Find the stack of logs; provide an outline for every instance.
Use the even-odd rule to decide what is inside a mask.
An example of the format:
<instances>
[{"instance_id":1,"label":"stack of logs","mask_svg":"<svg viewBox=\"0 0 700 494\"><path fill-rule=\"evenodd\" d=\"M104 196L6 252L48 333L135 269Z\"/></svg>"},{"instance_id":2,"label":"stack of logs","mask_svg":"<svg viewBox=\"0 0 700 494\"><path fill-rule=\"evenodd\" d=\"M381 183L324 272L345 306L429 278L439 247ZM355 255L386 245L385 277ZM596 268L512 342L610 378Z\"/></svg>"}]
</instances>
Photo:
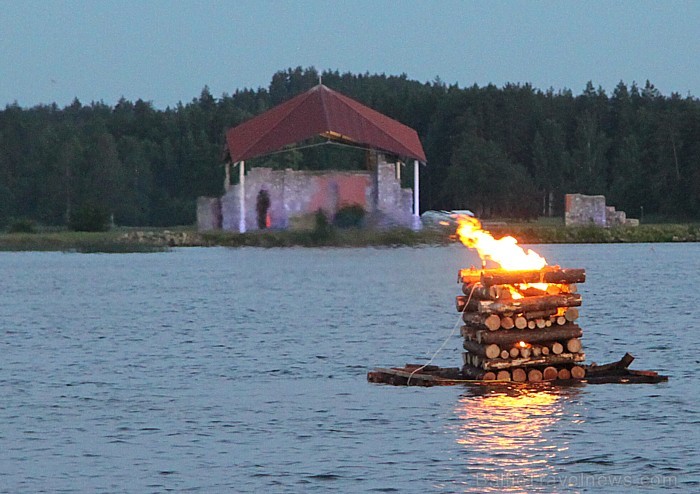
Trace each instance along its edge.
<instances>
[{"instance_id":1,"label":"stack of logs","mask_svg":"<svg viewBox=\"0 0 700 494\"><path fill-rule=\"evenodd\" d=\"M508 271L497 269L460 269L459 278L464 294L456 299L457 310L462 313L464 324L461 331L464 338L464 360L463 373L467 379L530 382L560 379L582 379L586 370L579 364L585 360L581 342L582 330L575 322L579 315L577 307L581 305L581 296L577 292L576 284L585 282L585 269L565 269L548 266L539 271Z\"/></svg>"}]
</instances>

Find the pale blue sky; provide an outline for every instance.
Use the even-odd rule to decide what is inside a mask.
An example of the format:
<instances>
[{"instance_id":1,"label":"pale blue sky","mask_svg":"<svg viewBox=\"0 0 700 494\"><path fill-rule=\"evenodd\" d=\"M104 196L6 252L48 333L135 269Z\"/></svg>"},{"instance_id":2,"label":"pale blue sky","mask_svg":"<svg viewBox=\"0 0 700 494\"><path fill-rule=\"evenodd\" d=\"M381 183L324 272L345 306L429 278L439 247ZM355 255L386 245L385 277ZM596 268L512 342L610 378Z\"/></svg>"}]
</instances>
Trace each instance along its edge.
<instances>
[{"instance_id":1,"label":"pale blue sky","mask_svg":"<svg viewBox=\"0 0 700 494\"><path fill-rule=\"evenodd\" d=\"M431 82L438 76L444 81L462 86L529 82L538 88L569 88L579 95L588 80L610 92L620 80L642 86L648 78L664 94L677 93L700 97L700 1L356 1L210 1L116 0L110 1L0 0L0 107L16 101L22 106L56 102L63 107L76 96L84 103L101 100L112 105L121 97L152 101L158 109L197 97L204 85L208 85L215 97L242 87L267 87L275 71L298 66L362 73L406 74L412 79Z\"/></svg>"}]
</instances>

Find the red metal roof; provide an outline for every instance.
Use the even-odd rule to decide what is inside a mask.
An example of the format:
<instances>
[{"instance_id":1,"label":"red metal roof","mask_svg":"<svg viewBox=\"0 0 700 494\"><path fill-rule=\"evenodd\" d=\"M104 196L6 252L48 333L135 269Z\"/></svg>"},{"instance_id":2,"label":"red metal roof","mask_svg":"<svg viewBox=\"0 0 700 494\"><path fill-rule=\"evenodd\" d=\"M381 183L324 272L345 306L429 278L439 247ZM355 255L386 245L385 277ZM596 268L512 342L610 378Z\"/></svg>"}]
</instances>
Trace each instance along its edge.
<instances>
[{"instance_id":1,"label":"red metal roof","mask_svg":"<svg viewBox=\"0 0 700 494\"><path fill-rule=\"evenodd\" d=\"M227 147L232 161L236 162L268 154L281 149L285 146L327 133L339 134L343 140L350 141L360 145L394 154L400 157L416 159L422 162L426 162L424 150L415 130L320 84L313 88L227 131L226 135Z\"/></svg>"}]
</instances>

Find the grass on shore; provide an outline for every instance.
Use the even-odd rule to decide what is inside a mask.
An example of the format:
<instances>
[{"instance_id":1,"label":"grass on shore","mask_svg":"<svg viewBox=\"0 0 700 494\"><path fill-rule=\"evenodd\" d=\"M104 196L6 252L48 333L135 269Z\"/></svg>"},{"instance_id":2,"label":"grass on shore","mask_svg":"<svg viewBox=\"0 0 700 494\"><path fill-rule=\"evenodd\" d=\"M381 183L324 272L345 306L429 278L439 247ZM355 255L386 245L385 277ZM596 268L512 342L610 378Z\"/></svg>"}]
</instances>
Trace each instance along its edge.
<instances>
[{"instance_id":1,"label":"grass on shore","mask_svg":"<svg viewBox=\"0 0 700 494\"><path fill-rule=\"evenodd\" d=\"M508 235L514 236L521 243L533 244L566 243L647 243L670 242L693 242L700 241L700 224L644 224L637 227L621 227L603 228L595 226L571 227L565 227L562 222L555 224L545 222L543 223L509 223L505 225L496 225L487 229L497 237Z\"/></svg>"},{"instance_id":2,"label":"grass on shore","mask_svg":"<svg viewBox=\"0 0 700 494\"><path fill-rule=\"evenodd\" d=\"M167 246L156 245L140 242L130 241L123 238L124 233L119 231L94 232L53 231L51 232L25 233L8 233L0 234L0 251L54 251L92 253L118 253L141 252L159 252L167 250Z\"/></svg>"},{"instance_id":3,"label":"grass on shore","mask_svg":"<svg viewBox=\"0 0 700 494\"><path fill-rule=\"evenodd\" d=\"M143 229L121 228L106 232L82 232L47 230L34 233L0 233L0 251L54 251L96 253L160 252L179 246L272 247L302 246L307 247L387 247L433 245L444 245L455 240L449 237L455 232L426 229L416 232L406 229L377 230L337 229L330 228L319 231L287 231L273 230L240 234L222 231L199 233L192 227L176 227L171 229L153 228ZM531 223L513 222L485 222L485 228L497 237L512 235L522 244L555 243L629 243L652 242L700 242L700 224L645 224L634 228L626 227L610 228L588 227L566 228L561 221L557 222L550 219Z\"/></svg>"},{"instance_id":4,"label":"grass on shore","mask_svg":"<svg viewBox=\"0 0 700 494\"><path fill-rule=\"evenodd\" d=\"M243 247L247 246L264 247L288 247L292 246L315 247L387 247L433 245L447 244L452 240L443 232L428 230L416 232L409 229L398 228L389 230L337 229L332 229L324 232L314 231L276 231L252 232L243 234L227 232L206 232L201 235L209 245L214 245L232 247Z\"/></svg>"}]
</instances>

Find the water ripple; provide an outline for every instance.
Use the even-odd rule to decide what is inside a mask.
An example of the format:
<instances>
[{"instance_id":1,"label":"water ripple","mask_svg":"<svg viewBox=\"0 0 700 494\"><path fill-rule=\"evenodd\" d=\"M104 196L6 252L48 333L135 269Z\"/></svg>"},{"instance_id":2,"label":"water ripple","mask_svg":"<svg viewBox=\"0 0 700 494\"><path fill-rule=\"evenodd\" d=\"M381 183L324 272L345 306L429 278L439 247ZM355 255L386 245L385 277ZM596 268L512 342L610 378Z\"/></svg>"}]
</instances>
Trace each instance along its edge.
<instances>
[{"instance_id":1,"label":"water ripple","mask_svg":"<svg viewBox=\"0 0 700 494\"><path fill-rule=\"evenodd\" d=\"M683 287L700 286L700 245L556 245L536 247L556 264L587 268L588 282L580 287L585 302L580 314L588 358L600 362L616 359L628 350L639 358L634 366L661 370L671 375L670 383L651 386L592 386L555 390L502 387L400 388L367 384L364 376L369 367L427 360L458 320L451 303L457 293L454 272L477 261L460 247L413 249L176 249L170 253L123 255L36 253L0 253L1 287L5 304L0 304L0 384L4 394L0 404L0 492L436 492L632 492L650 492L661 486L670 492L696 492L700 486L699 435L700 413L697 396L696 314ZM459 338L454 338L435 363L454 367L460 360Z\"/></svg>"}]
</instances>

